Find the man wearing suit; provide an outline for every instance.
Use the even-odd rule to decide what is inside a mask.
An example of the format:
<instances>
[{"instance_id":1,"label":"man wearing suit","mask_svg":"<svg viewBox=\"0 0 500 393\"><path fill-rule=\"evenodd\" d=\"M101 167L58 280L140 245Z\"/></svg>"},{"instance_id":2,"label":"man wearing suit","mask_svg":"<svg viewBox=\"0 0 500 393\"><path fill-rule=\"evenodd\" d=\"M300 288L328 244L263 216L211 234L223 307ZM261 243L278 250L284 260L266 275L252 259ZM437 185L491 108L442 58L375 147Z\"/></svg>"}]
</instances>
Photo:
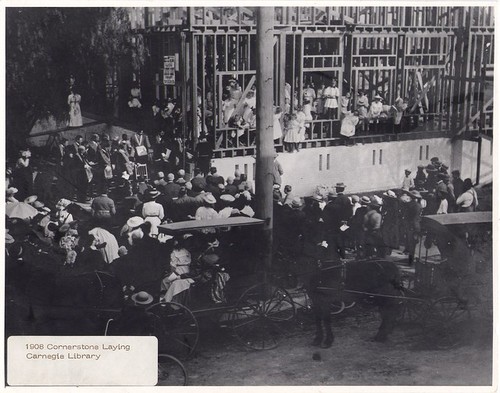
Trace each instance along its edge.
<instances>
[{"instance_id":1,"label":"man wearing suit","mask_svg":"<svg viewBox=\"0 0 500 393\"><path fill-rule=\"evenodd\" d=\"M135 151L136 162L143 164L147 163L150 154L149 151L151 149L151 145L148 136L144 134L144 130L139 130L131 139L131 144ZM144 153L144 149L146 149L145 151Z\"/></svg>"}]
</instances>

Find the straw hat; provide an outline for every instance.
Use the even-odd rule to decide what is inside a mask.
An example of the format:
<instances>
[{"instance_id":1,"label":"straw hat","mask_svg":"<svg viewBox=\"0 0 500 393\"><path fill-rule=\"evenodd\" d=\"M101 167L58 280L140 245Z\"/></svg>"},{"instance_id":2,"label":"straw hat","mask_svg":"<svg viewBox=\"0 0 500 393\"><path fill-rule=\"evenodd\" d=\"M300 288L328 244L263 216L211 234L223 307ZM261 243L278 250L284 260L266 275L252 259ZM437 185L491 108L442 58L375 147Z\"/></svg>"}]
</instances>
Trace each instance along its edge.
<instances>
[{"instance_id":1,"label":"straw hat","mask_svg":"<svg viewBox=\"0 0 500 393\"><path fill-rule=\"evenodd\" d=\"M138 216L134 216L134 217L129 218L126 223L129 228L136 228L138 227L144 223L144 219L143 218Z\"/></svg>"},{"instance_id":2,"label":"straw hat","mask_svg":"<svg viewBox=\"0 0 500 393\"><path fill-rule=\"evenodd\" d=\"M220 198L222 201L230 203L235 201L235 199L232 195L228 194L224 194L220 196Z\"/></svg>"},{"instance_id":3,"label":"straw hat","mask_svg":"<svg viewBox=\"0 0 500 393\"><path fill-rule=\"evenodd\" d=\"M216 200L214 196L210 193L206 193L203 197L203 201L210 204L215 204L216 202Z\"/></svg>"},{"instance_id":4,"label":"straw hat","mask_svg":"<svg viewBox=\"0 0 500 393\"><path fill-rule=\"evenodd\" d=\"M131 296L132 299L136 304L145 305L152 303L153 299L153 296L149 294L150 293L143 291L141 291Z\"/></svg>"}]
</instances>

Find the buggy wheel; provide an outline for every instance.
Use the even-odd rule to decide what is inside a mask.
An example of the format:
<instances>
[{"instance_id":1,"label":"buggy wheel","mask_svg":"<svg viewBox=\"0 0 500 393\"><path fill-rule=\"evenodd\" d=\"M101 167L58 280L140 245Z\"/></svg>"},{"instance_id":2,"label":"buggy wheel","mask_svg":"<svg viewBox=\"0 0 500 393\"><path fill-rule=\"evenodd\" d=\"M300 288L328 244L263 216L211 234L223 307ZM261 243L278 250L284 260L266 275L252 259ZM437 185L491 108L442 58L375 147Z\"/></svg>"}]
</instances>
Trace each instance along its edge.
<instances>
[{"instance_id":1,"label":"buggy wheel","mask_svg":"<svg viewBox=\"0 0 500 393\"><path fill-rule=\"evenodd\" d=\"M158 354L158 382L156 386L186 386L188 378L187 372L183 364L176 358L170 355L164 354Z\"/></svg>"},{"instance_id":2,"label":"buggy wheel","mask_svg":"<svg viewBox=\"0 0 500 393\"><path fill-rule=\"evenodd\" d=\"M199 335L199 330L197 321L194 315L188 308L181 304L172 302L165 303L161 302L152 305L145 310L152 315L153 327L153 333L158 339L159 352L165 351L181 358L188 358L194 351L198 341Z\"/></svg>"},{"instance_id":3,"label":"buggy wheel","mask_svg":"<svg viewBox=\"0 0 500 393\"><path fill-rule=\"evenodd\" d=\"M233 330L239 341L249 348L257 350L262 350L275 348L278 345L279 337L286 333L286 323L292 321L296 315L295 303L290 295L285 289L268 284L262 283L249 288L242 295L236 304L231 316Z\"/></svg>"},{"instance_id":4,"label":"buggy wheel","mask_svg":"<svg viewBox=\"0 0 500 393\"><path fill-rule=\"evenodd\" d=\"M451 297L444 297L435 301L429 308L424 323L425 332L430 335L431 340L435 343L437 348L444 349L448 349L458 346L462 341L466 332L466 322L470 320L470 312L464 302L460 302L457 298Z\"/></svg>"},{"instance_id":5,"label":"buggy wheel","mask_svg":"<svg viewBox=\"0 0 500 393\"><path fill-rule=\"evenodd\" d=\"M432 307L432 303L427 300L423 299L414 291L410 289L406 289L401 290L402 303L402 307L401 314L399 320L401 322L407 322L421 325L424 324L425 320L430 308Z\"/></svg>"}]
</instances>

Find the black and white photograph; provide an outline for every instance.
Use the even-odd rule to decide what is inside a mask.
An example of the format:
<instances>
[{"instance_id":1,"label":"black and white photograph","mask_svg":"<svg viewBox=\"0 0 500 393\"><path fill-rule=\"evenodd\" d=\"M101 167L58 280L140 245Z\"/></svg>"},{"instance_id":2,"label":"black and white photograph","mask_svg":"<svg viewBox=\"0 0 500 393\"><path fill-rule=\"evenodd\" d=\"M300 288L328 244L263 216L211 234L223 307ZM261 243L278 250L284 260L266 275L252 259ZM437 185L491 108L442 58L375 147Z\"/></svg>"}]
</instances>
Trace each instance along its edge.
<instances>
[{"instance_id":1,"label":"black and white photograph","mask_svg":"<svg viewBox=\"0 0 500 393\"><path fill-rule=\"evenodd\" d=\"M493 254L494 2L461 4L321 1L259 6L163 6L170 2L101 6L96 2L42 7L7 1L3 9L5 90L4 142L5 188L5 386L231 386L351 388L416 387L420 389L469 387L470 391L495 391L498 362L495 333Z\"/></svg>"}]
</instances>

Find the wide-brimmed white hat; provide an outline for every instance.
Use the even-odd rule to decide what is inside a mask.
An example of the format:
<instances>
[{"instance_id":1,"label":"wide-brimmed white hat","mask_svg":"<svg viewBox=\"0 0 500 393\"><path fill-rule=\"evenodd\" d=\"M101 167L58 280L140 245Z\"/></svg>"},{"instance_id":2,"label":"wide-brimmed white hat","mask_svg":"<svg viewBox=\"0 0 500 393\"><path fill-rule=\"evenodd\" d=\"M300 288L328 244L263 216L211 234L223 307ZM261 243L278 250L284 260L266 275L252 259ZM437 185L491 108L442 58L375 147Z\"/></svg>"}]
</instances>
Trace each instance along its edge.
<instances>
[{"instance_id":1,"label":"wide-brimmed white hat","mask_svg":"<svg viewBox=\"0 0 500 393\"><path fill-rule=\"evenodd\" d=\"M206 193L203 197L203 201L210 204L215 204L216 202L216 200L214 196L210 193Z\"/></svg>"},{"instance_id":2,"label":"wide-brimmed white hat","mask_svg":"<svg viewBox=\"0 0 500 393\"><path fill-rule=\"evenodd\" d=\"M126 224L130 229L139 227L141 225L144 223L144 219L143 218L138 216L135 216L128 219Z\"/></svg>"}]
</instances>

